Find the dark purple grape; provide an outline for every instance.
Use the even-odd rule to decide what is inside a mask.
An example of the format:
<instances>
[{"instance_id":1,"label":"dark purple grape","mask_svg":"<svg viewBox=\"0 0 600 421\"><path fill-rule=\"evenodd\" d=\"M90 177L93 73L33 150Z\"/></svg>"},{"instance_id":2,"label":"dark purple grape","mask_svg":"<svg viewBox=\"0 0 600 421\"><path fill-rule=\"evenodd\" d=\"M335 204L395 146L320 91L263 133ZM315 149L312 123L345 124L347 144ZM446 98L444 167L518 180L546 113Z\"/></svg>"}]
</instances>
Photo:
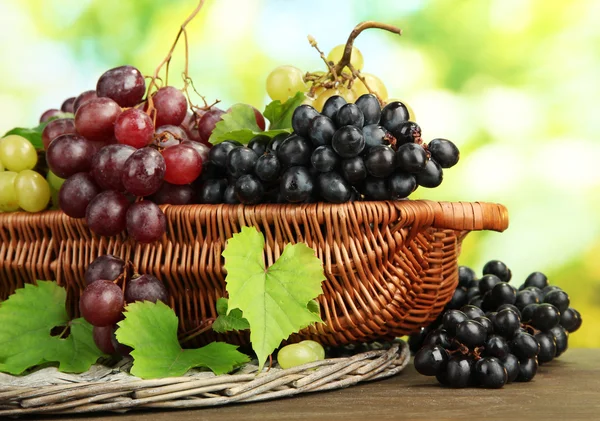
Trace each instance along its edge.
<instances>
[{"instance_id":1,"label":"dark purple grape","mask_svg":"<svg viewBox=\"0 0 600 421\"><path fill-rule=\"evenodd\" d=\"M97 90L88 90L90 91L85 91L78 96L75 100L73 104L73 113L76 113L81 106L87 102L98 97L96 91Z\"/></svg>"},{"instance_id":2,"label":"dark purple grape","mask_svg":"<svg viewBox=\"0 0 600 421\"><path fill-rule=\"evenodd\" d=\"M459 354L450 357L446 366L446 372L443 380L444 380L447 385L453 388L464 388L473 384L474 382L475 365L474 361L471 357Z\"/></svg>"},{"instance_id":3,"label":"dark purple grape","mask_svg":"<svg viewBox=\"0 0 600 421\"><path fill-rule=\"evenodd\" d=\"M514 287L505 282L500 282L494 286L490 292L490 296L493 304L492 305L496 308L504 304L514 304L516 299L516 291Z\"/></svg>"},{"instance_id":4,"label":"dark purple grape","mask_svg":"<svg viewBox=\"0 0 600 421\"><path fill-rule=\"evenodd\" d=\"M548 331L559 323L560 319L560 312L551 304L544 303L537 306L534 311L531 317L531 323L535 328L540 330L544 332Z\"/></svg>"},{"instance_id":5,"label":"dark purple grape","mask_svg":"<svg viewBox=\"0 0 600 421\"><path fill-rule=\"evenodd\" d=\"M558 309L561 314L569 308L570 301L569 297L567 293L561 290L554 290L545 295L544 302L552 305Z\"/></svg>"},{"instance_id":6,"label":"dark purple grape","mask_svg":"<svg viewBox=\"0 0 600 421\"><path fill-rule=\"evenodd\" d=\"M511 339L521 326L521 321L518 315L513 311L509 309L505 309L498 312L494 320L493 319L494 328L494 332L508 339Z\"/></svg>"},{"instance_id":7,"label":"dark purple grape","mask_svg":"<svg viewBox=\"0 0 600 421\"><path fill-rule=\"evenodd\" d=\"M239 142L233 141L224 141L214 146L210 149L209 156L209 160L214 164L221 167L227 167L227 162L228 156L231 151L237 148L242 146Z\"/></svg>"},{"instance_id":8,"label":"dark purple grape","mask_svg":"<svg viewBox=\"0 0 600 421\"><path fill-rule=\"evenodd\" d=\"M516 356L521 360L531 358L537 356L540 350L540 346L535 337L528 333L520 332L515 335L510 344L511 349L512 353Z\"/></svg>"},{"instance_id":9,"label":"dark purple grape","mask_svg":"<svg viewBox=\"0 0 600 421\"><path fill-rule=\"evenodd\" d=\"M444 371L448 362L449 357L447 351L440 346L426 346L420 349L416 354L414 358L414 365L416 370L421 374L427 376L434 376L438 373Z\"/></svg>"},{"instance_id":10,"label":"dark purple grape","mask_svg":"<svg viewBox=\"0 0 600 421\"><path fill-rule=\"evenodd\" d=\"M151 275L145 274L134 278L127 282L125 289L124 296L126 304L127 303L147 301L155 303L161 301L166 304L168 304L169 295L167 290L163 283L157 278Z\"/></svg>"},{"instance_id":11,"label":"dark purple grape","mask_svg":"<svg viewBox=\"0 0 600 421\"><path fill-rule=\"evenodd\" d=\"M535 311L539 304L535 303L525 306L521 311L521 321L524 323L529 323L531 320Z\"/></svg>"},{"instance_id":12,"label":"dark purple grape","mask_svg":"<svg viewBox=\"0 0 600 421\"><path fill-rule=\"evenodd\" d=\"M132 66L127 65L114 68L107 71L99 78L96 88L98 97L108 97L115 101L120 107L132 107L140 103L145 93L146 89L145 81L144 77L138 69Z\"/></svg>"},{"instance_id":13,"label":"dark purple grape","mask_svg":"<svg viewBox=\"0 0 600 421\"><path fill-rule=\"evenodd\" d=\"M411 121L407 121L402 123L395 132L396 136L395 136L398 146L409 143L416 143L420 144L422 141L421 136L422 132L419 125Z\"/></svg>"},{"instance_id":14,"label":"dark purple grape","mask_svg":"<svg viewBox=\"0 0 600 421\"><path fill-rule=\"evenodd\" d=\"M382 110L380 120L380 124L386 128L393 136L397 138L396 134L397 134L401 127L403 123L409 120L410 114L406 106L402 103L398 101L393 101L385 106Z\"/></svg>"},{"instance_id":15,"label":"dark purple grape","mask_svg":"<svg viewBox=\"0 0 600 421\"><path fill-rule=\"evenodd\" d=\"M423 342L423 346L431 345L429 346L439 345L445 349L453 349L453 340L447 333L444 329L435 329L427 334Z\"/></svg>"},{"instance_id":16,"label":"dark purple grape","mask_svg":"<svg viewBox=\"0 0 600 421\"><path fill-rule=\"evenodd\" d=\"M162 210L152 201L144 200L131 204L127 212L126 219L126 224L128 235L136 241L140 243L151 243L159 240L166 231L166 218Z\"/></svg>"},{"instance_id":17,"label":"dark purple grape","mask_svg":"<svg viewBox=\"0 0 600 421\"><path fill-rule=\"evenodd\" d=\"M450 301L446 305L446 309L459 309L468 303L468 299L466 291L464 288L457 288L454 292L452 297Z\"/></svg>"},{"instance_id":18,"label":"dark purple grape","mask_svg":"<svg viewBox=\"0 0 600 421\"><path fill-rule=\"evenodd\" d=\"M384 146L376 146L371 148L365 158L365 165L369 174L375 177L384 178L393 173L396 166L396 154L391 147L383 145Z\"/></svg>"},{"instance_id":19,"label":"dark purple grape","mask_svg":"<svg viewBox=\"0 0 600 421\"><path fill-rule=\"evenodd\" d=\"M110 189L99 194L92 199L86 211L86 221L90 229L98 235L105 236L113 236L119 234L125 230L126 226L126 214L130 204L126 196L122 193Z\"/></svg>"},{"instance_id":20,"label":"dark purple grape","mask_svg":"<svg viewBox=\"0 0 600 421\"><path fill-rule=\"evenodd\" d=\"M92 163L91 172L97 184L104 190L114 190L121 191L125 190L121 180L121 174L126 161L136 150L133 146L118 144L113 144L102 147L94 156Z\"/></svg>"},{"instance_id":21,"label":"dark purple grape","mask_svg":"<svg viewBox=\"0 0 600 421\"><path fill-rule=\"evenodd\" d=\"M556 352L555 357L558 357L567 350L568 346L568 334L562 326L558 325L549 330L549 333L554 337L556 345Z\"/></svg>"},{"instance_id":22,"label":"dark purple grape","mask_svg":"<svg viewBox=\"0 0 600 421\"><path fill-rule=\"evenodd\" d=\"M310 162L312 151L312 147L309 141L303 137L296 135L292 135L282 142L277 149L277 156L281 165L285 168L295 166L307 166Z\"/></svg>"},{"instance_id":23,"label":"dark purple grape","mask_svg":"<svg viewBox=\"0 0 600 421\"><path fill-rule=\"evenodd\" d=\"M396 162L399 169L405 172L414 173L419 173L425 169L428 161L427 158L427 154L425 150L421 145L413 143L406 143L399 147L396 154Z\"/></svg>"},{"instance_id":24,"label":"dark purple grape","mask_svg":"<svg viewBox=\"0 0 600 421\"><path fill-rule=\"evenodd\" d=\"M87 286L88 285L98 280L105 280L114 281L125 272L125 262L121 259L112 255L101 255L94 260L87 268L84 277Z\"/></svg>"},{"instance_id":25,"label":"dark purple grape","mask_svg":"<svg viewBox=\"0 0 600 421\"><path fill-rule=\"evenodd\" d=\"M256 204L260 203L264 195L264 187L260 181L254 175L246 174L238 178L235 184L235 194L239 201L244 204Z\"/></svg>"},{"instance_id":26,"label":"dark purple grape","mask_svg":"<svg viewBox=\"0 0 600 421\"><path fill-rule=\"evenodd\" d=\"M354 126L348 126L340 127L335 133L332 139L332 148L343 158L351 158L359 155L363 150L365 146L365 141L361 130Z\"/></svg>"},{"instance_id":27,"label":"dark purple grape","mask_svg":"<svg viewBox=\"0 0 600 421\"><path fill-rule=\"evenodd\" d=\"M367 177L364 182L362 191L366 198L366 199L378 201L379 200L388 200L391 198L390 193L387 188L386 180L382 178L371 177Z\"/></svg>"},{"instance_id":28,"label":"dark purple grape","mask_svg":"<svg viewBox=\"0 0 600 421\"><path fill-rule=\"evenodd\" d=\"M461 343L472 349L476 347L482 346L485 342L487 337L487 331L485 327L479 323L473 320L467 320L460 323L456 326L456 331L455 338Z\"/></svg>"},{"instance_id":29,"label":"dark purple grape","mask_svg":"<svg viewBox=\"0 0 600 421\"><path fill-rule=\"evenodd\" d=\"M456 335L456 331L459 324L468 320L469 320L467 316L463 313L461 311L452 309L445 312L442 317L442 323L444 328L448 333L449 335L454 336Z\"/></svg>"},{"instance_id":30,"label":"dark purple grape","mask_svg":"<svg viewBox=\"0 0 600 421\"><path fill-rule=\"evenodd\" d=\"M488 274L492 274L497 276L502 282L509 282L512 276L510 269L503 262L496 260L491 260L486 263L483 268L483 273L484 275Z\"/></svg>"},{"instance_id":31,"label":"dark purple grape","mask_svg":"<svg viewBox=\"0 0 600 421\"><path fill-rule=\"evenodd\" d=\"M259 157L263 155L266 151L269 143L271 139L269 136L263 135L257 135L248 142L248 147L256 153Z\"/></svg>"},{"instance_id":32,"label":"dark purple grape","mask_svg":"<svg viewBox=\"0 0 600 421\"><path fill-rule=\"evenodd\" d=\"M178 89L172 86L166 86L159 89L152 97L154 107L156 110L156 118L155 123L156 127L167 125L179 126L183 121L185 119L188 105L185 95ZM203 118L207 115L206 114L200 119L199 128ZM208 137L206 137L202 134L203 138L208 139Z\"/></svg>"},{"instance_id":33,"label":"dark purple grape","mask_svg":"<svg viewBox=\"0 0 600 421\"><path fill-rule=\"evenodd\" d=\"M480 317L475 317L473 320L478 322L484 326L488 335L492 335L494 331L492 322L488 317L482 316L478 316Z\"/></svg>"},{"instance_id":34,"label":"dark purple grape","mask_svg":"<svg viewBox=\"0 0 600 421\"><path fill-rule=\"evenodd\" d=\"M449 168L455 165L459 160L459 151L455 144L448 140L439 138L437 139L433 139L428 145L428 149L432 157L435 161L439 163L442 168Z\"/></svg>"},{"instance_id":35,"label":"dark purple grape","mask_svg":"<svg viewBox=\"0 0 600 421\"><path fill-rule=\"evenodd\" d=\"M42 141L44 145L44 149L48 150L50 144L53 140L62 135L67 134L75 134L76 132L74 120L73 118L62 118L53 120L48 123L42 132Z\"/></svg>"},{"instance_id":36,"label":"dark purple grape","mask_svg":"<svg viewBox=\"0 0 600 421\"><path fill-rule=\"evenodd\" d=\"M324 173L332 171L339 163L339 158L333 149L329 146L318 146L313 152L311 157L311 161L313 168L320 172Z\"/></svg>"},{"instance_id":37,"label":"dark purple grape","mask_svg":"<svg viewBox=\"0 0 600 421\"><path fill-rule=\"evenodd\" d=\"M259 157L255 165L254 172L262 181L271 182L277 180L279 176L280 166L279 160L275 154L270 152L267 152Z\"/></svg>"},{"instance_id":38,"label":"dark purple grape","mask_svg":"<svg viewBox=\"0 0 600 421\"><path fill-rule=\"evenodd\" d=\"M386 130L382 126L374 124L364 126L362 130L363 136L365 140L365 146L363 150L363 154L367 154L372 147L388 144L386 137L388 134Z\"/></svg>"},{"instance_id":39,"label":"dark purple grape","mask_svg":"<svg viewBox=\"0 0 600 421\"><path fill-rule=\"evenodd\" d=\"M575 309L570 307L561 314L560 324L570 333L574 332L579 329L582 323L582 319L580 313Z\"/></svg>"},{"instance_id":40,"label":"dark purple grape","mask_svg":"<svg viewBox=\"0 0 600 421\"><path fill-rule=\"evenodd\" d=\"M334 120L336 115L338 111L343 105L347 104L346 100L342 97L338 95L334 95L327 99L323 106L322 112L321 114L333 120Z\"/></svg>"},{"instance_id":41,"label":"dark purple grape","mask_svg":"<svg viewBox=\"0 0 600 421\"><path fill-rule=\"evenodd\" d=\"M442 183L443 179L443 172L441 168L437 162L431 159L429 159L426 164L424 169L416 175L417 179L417 183L421 186L428 188L434 188L438 186Z\"/></svg>"},{"instance_id":42,"label":"dark purple grape","mask_svg":"<svg viewBox=\"0 0 600 421\"><path fill-rule=\"evenodd\" d=\"M380 123L379 122L381 114L381 105L379 101L375 95L371 94L364 94L355 101L356 106L360 109L364 117L364 126L374 124Z\"/></svg>"},{"instance_id":43,"label":"dark purple grape","mask_svg":"<svg viewBox=\"0 0 600 421\"><path fill-rule=\"evenodd\" d=\"M521 317L521 313L520 311L515 305L511 304L503 304L499 306L498 305L497 311L500 311L504 309L509 309L513 311L520 317Z\"/></svg>"},{"instance_id":44,"label":"dark purple grape","mask_svg":"<svg viewBox=\"0 0 600 421\"><path fill-rule=\"evenodd\" d=\"M485 345L485 356L495 357L503 360L509 355L511 350L505 338L497 335L493 335L486 340Z\"/></svg>"},{"instance_id":45,"label":"dark purple grape","mask_svg":"<svg viewBox=\"0 0 600 421\"><path fill-rule=\"evenodd\" d=\"M357 156L352 158L344 159L341 164L341 170L342 174L346 180L352 184L356 184L364 180L368 175L367 169L363 159L359 156Z\"/></svg>"},{"instance_id":46,"label":"dark purple grape","mask_svg":"<svg viewBox=\"0 0 600 421\"><path fill-rule=\"evenodd\" d=\"M151 200L157 204L185 205L192 203L194 195L194 190L189 184L185 185L176 185L165 182L163 183L156 193L151 196Z\"/></svg>"},{"instance_id":47,"label":"dark purple grape","mask_svg":"<svg viewBox=\"0 0 600 421\"><path fill-rule=\"evenodd\" d=\"M521 310L530 305L531 304L536 304L540 302L536 294L532 291L526 290L522 290L517 293L515 301L515 305Z\"/></svg>"},{"instance_id":48,"label":"dark purple grape","mask_svg":"<svg viewBox=\"0 0 600 421\"><path fill-rule=\"evenodd\" d=\"M550 333L544 333L540 332L540 333L535 334L535 338L540 346L540 350L537 356L538 361L541 363L549 362L553 360L556 354L557 349L555 337Z\"/></svg>"},{"instance_id":49,"label":"dark purple grape","mask_svg":"<svg viewBox=\"0 0 600 421\"><path fill-rule=\"evenodd\" d=\"M505 369L507 373L507 384L514 382L517 378L519 374L519 361L517 357L512 354L508 354L506 358L502 360L502 364Z\"/></svg>"},{"instance_id":50,"label":"dark purple grape","mask_svg":"<svg viewBox=\"0 0 600 421\"><path fill-rule=\"evenodd\" d=\"M123 166L121 177L122 184L127 191L135 196L147 196L156 193L163 182L166 171L166 164L162 155L156 150L150 147L145 147L134 152L127 160Z\"/></svg>"},{"instance_id":51,"label":"dark purple grape","mask_svg":"<svg viewBox=\"0 0 600 421\"><path fill-rule=\"evenodd\" d=\"M520 289L524 289L532 286L541 289L545 288L548 284L548 279L543 273L539 272L532 272L526 279L524 283Z\"/></svg>"},{"instance_id":52,"label":"dark purple grape","mask_svg":"<svg viewBox=\"0 0 600 421\"><path fill-rule=\"evenodd\" d=\"M223 203L223 197L225 190L227 186L227 181L223 179L209 179L204 181L200 187L198 194L198 202L202 204L216 204Z\"/></svg>"},{"instance_id":53,"label":"dark purple grape","mask_svg":"<svg viewBox=\"0 0 600 421\"><path fill-rule=\"evenodd\" d=\"M482 295L486 293L491 291L495 285L501 282L503 282L495 275L490 274L488 275L484 275L480 280L478 284L480 292Z\"/></svg>"},{"instance_id":54,"label":"dark purple grape","mask_svg":"<svg viewBox=\"0 0 600 421\"><path fill-rule=\"evenodd\" d=\"M112 342L112 338L115 329L113 325L106 326L93 326L93 338L95 343L99 350L105 354L110 355L116 353L115 347L114 347Z\"/></svg>"},{"instance_id":55,"label":"dark purple grape","mask_svg":"<svg viewBox=\"0 0 600 421\"><path fill-rule=\"evenodd\" d=\"M108 280L99 280L88 285L83 292L79 301L79 307L82 317L92 325L101 327L106 326L111 326L118 322L122 317L122 313L124 305L124 300L123 293L120 287Z\"/></svg>"},{"instance_id":56,"label":"dark purple grape","mask_svg":"<svg viewBox=\"0 0 600 421\"><path fill-rule=\"evenodd\" d=\"M485 314L481 308L471 305L466 305L460 308L461 313L462 312L470 319L474 319L478 317L482 317L486 315Z\"/></svg>"},{"instance_id":57,"label":"dark purple grape","mask_svg":"<svg viewBox=\"0 0 600 421\"><path fill-rule=\"evenodd\" d=\"M78 133L90 140L95 141L106 141L114 136L115 124L122 111L118 104L110 98L97 98L89 101L80 106L75 116L75 125Z\"/></svg>"},{"instance_id":58,"label":"dark purple grape","mask_svg":"<svg viewBox=\"0 0 600 421\"><path fill-rule=\"evenodd\" d=\"M71 98L67 98L62 104L61 107L61 111L65 113L70 113L74 114L74 103L76 99L76 97L69 97Z\"/></svg>"},{"instance_id":59,"label":"dark purple grape","mask_svg":"<svg viewBox=\"0 0 600 421\"><path fill-rule=\"evenodd\" d=\"M267 147L267 150L272 152L276 152L281 143L290 136L288 133L281 133L279 134L274 136L269 143Z\"/></svg>"},{"instance_id":60,"label":"dark purple grape","mask_svg":"<svg viewBox=\"0 0 600 421\"><path fill-rule=\"evenodd\" d=\"M458 270L459 278L459 286L460 286L469 288L473 286L468 284L476 280L476 275L474 271L470 268L466 266L459 266Z\"/></svg>"},{"instance_id":61,"label":"dark purple grape","mask_svg":"<svg viewBox=\"0 0 600 421\"><path fill-rule=\"evenodd\" d=\"M86 209L90 202L101 190L95 182L93 177L88 173L78 173L71 176L64 182L59 191L59 206L64 213L73 218L84 218L86 215Z\"/></svg>"},{"instance_id":62,"label":"dark purple grape","mask_svg":"<svg viewBox=\"0 0 600 421\"><path fill-rule=\"evenodd\" d=\"M75 134L64 134L53 140L47 150L46 155L46 160L51 171L59 177L66 179L72 175L81 172L87 172L91 169L92 160L96 150L93 144L83 137Z\"/></svg>"},{"instance_id":63,"label":"dark purple grape","mask_svg":"<svg viewBox=\"0 0 600 421\"><path fill-rule=\"evenodd\" d=\"M223 202L227 204L239 204L240 202L235 193L235 185L228 185L224 192L223 197Z\"/></svg>"},{"instance_id":64,"label":"dark purple grape","mask_svg":"<svg viewBox=\"0 0 600 421\"><path fill-rule=\"evenodd\" d=\"M335 124L333 122L329 117L323 115L319 115L311 121L308 132L308 136L312 143L316 147L330 145L332 141L332 138L336 130Z\"/></svg>"},{"instance_id":65,"label":"dark purple grape","mask_svg":"<svg viewBox=\"0 0 600 421\"><path fill-rule=\"evenodd\" d=\"M360 108L355 104L348 103L342 106L338 111L335 116L334 120L337 127L340 128L346 126L353 126L361 130L365 123L365 118Z\"/></svg>"},{"instance_id":66,"label":"dark purple grape","mask_svg":"<svg viewBox=\"0 0 600 421\"><path fill-rule=\"evenodd\" d=\"M232 150L227 157L227 167L230 175L235 178L239 178L243 175L252 173L258 159L258 156L255 151L247 147L240 147Z\"/></svg>"},{"instance_id":67,"label":"dark purple grape","mask_svg":"<svg viewBox=\"0 0 600 421\"><path fill-rule=\"evenodd\" d=\"M311 123L313 119L319 115L319 114L312 106L304 104L297 107L294 111L292 117L292 127L295 133L300 136L304 137L308 137L309 128Z\"/></svg>"},{"instance_id":68,"label":"dark purple grape","mask_svg":"<svg viewBox=\"0 0 600 421\"><path fill-rule=\"evenodd\" d=\"M538 365L538 361L536 357L525 360L519 361L519 374L517 378L517 382L528 382L534 378L537 371Z\"/></svg>"},{"instance_id":69,"label":"dark purple grape","mask_svg":"<svg viewBox=\"0 0 600 421\"><path fill-rule=\"evenodd\" d=\"M467 296L469 300L470 300L476 297L480 297L479 287L472 287L467 289Z\"/></svg>"},{"instance_id":70,"label":"dark purple grape","mask_svg":"<svg viewBox=\"0 0 600 421\"><path fill-rule=\"evenodd\" d=\"M283 199L288 202L295 203L306 201L312 194L314 186L313 179L308 170L304 167L299 166L295 166L286 170L281 177L280 186L280 192Z\"/></svg>"},{"instance_id":71,"label":"dark purple grape","mask_svg":"<svg viewBox=\"0 0 600 421\"><path fill-rule=\"evenodd\" d=\"M485 388L501 388L507 383L508 377L506 369L498 359L491 357L485 357L479 360L478 360L475 366L475 371L477 380L480 385Z\"/></svg>"},{"instance_id":72,"label":"dark purple grape","mask_svg":"<svg viewBox=\"0 0 600 421\"><path fill-rule=\"evenodd\" d=\"M327 202L334 203L344 203L350 200L351 194L351 188L344 178L336 172L321 173L318 177L318 181L319 191L321 195Z\"/></svg>"}]
</instances>

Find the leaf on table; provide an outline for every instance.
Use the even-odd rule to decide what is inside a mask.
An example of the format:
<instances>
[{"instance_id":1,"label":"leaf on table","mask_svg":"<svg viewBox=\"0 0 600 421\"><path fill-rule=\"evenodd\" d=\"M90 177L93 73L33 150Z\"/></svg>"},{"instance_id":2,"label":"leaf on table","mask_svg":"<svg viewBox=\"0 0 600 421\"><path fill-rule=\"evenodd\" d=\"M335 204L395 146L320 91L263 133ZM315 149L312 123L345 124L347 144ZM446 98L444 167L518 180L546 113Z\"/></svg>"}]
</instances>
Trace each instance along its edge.
<instances>
[{"instance_id":1,"label":"leaf on table","mask_svg":"<svg viewBox=\"0 0 600 421\"><path fill-rule=\"evenodd\" d=\"M263 114L270 122L269 129L271 130L286 129L291 130L292 126L292 118L294 110L300 105L301 105L306 98L305 94L302 92L297 92L294 96L289 98L284 104L280 100L276 100L267 105Z\"/></svg>"},{"instance_id":2,"label":"leaf on table","mask_svg":"<svg viewBox=\"0 0 600 421\"><path fill-rule=\"evenodd\" d=\"M48 362L59 362L59 371L72 372L84 372L103 355L93 342L92 327L82 319L77 319L70 322L65 308L66 296L65 289L50 281L38 281L37 285L27 284L23 288L19 289L5 301L0 304L0 371L12 374L20 374L29 368ZM62 327L70 325L70 335L65 338L51 335L51 330L56 327Z\"/></svg>"},{"instance_id":3,"label":"leaf on table","mask_svg":"<svg viewBox=\"0 0 600 421\"><path fill-rule=\"evenodd\" d=\"M173 310L162 302L153 303L145 301L126 305L125 319L118 323L116 335L118 341L133 348L131 354L134 360L131 372L134 375L145 379L175 376L181 376L194 367L207 367L217 374L227 373L237 366L246 362L250 359L244 354L238 351L236 346L220 342L215 342L198 349L182 349L177 338L178 319Z\"/></svg>"},{"instance_id":4,"label":"leaf on table","mask_svg":"<svg viewBox=\"0 0 600 421\"><path fill-rule=\"evenodd\" d=\"M241 233L235 234L228 241L223 254L227 271L226 286L229 297L229 314L234 309L240 309L250 325L250 337L253 349L257 355L260 370L270 354L280 345L281 341L311 324L323 321L314 311L314 305L309 309L310 301L322 294L321 283L325 278L322 263L315 255L314 251L303 243L292 245L288 243L279 259L270 267L266 268L264 256L264 236L252 227L242 227Z\"/></svg>"},{"instance_id":5,"label":"leaf on table","mask_svg":"<svg viewBox=\"0 0 600 421\"><path fill-rule=\"evenodd\" d=\"M215 332L222 333L230 331L236 331L245 330L250 328L248 321L243 316L242 311L237 308L228 313L228 299L222 297L217 300L216 305L218 316L212 326L212 328Z\"/></svg>"}]
</instances>

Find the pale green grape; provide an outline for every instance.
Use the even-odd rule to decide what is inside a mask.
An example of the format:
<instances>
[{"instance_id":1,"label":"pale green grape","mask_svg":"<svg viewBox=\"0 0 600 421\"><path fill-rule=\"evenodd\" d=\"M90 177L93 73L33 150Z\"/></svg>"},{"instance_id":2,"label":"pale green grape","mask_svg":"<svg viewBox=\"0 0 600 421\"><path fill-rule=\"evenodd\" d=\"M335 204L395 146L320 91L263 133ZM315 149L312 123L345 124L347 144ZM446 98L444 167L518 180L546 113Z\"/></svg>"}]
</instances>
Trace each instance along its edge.
<instances>
[{"instance_id":1,"label":"pale green grape","mask_svg":"<svg viewBox=\"0 0 600 421\"><path fill-rule=\"evenodd\" d=\"M293 66L286 66L278 66L267 76L266 89L268 94L272 100L279 100L284 103L289 98L293 96L298 92L308 92L308 87L303 78L303 74L301 70Z\"/></svg>"},{"instance_id":2,"label":"pale green grape","mask_svg":"<svg viewBox=\"0 0 600 421\"><path fill-rule=\"evenodd\" d=\"M8 171L0 172L0 211L7 212L12 212L18 210L19 208L18 200L15 185L15 180L18 174L16 172Z\"/></svg>"},{"instance_id":3,"label":"pale green grape","mask_svg":"<svg viewBox=\"0 0 600 421\"><path fill-rule=\"evenodd\" d=\"M46 209L50 199L51 194L49 185L45 178L37 172L30 170L24 170L19 173L15 180L14 184L16 189L18 202L19 206L26 211L31 212L38 212Z\"/></svg>"},{"instance_id":4,"label":"pale green grape","mask_svg":"<svg viewBox=\"0 0 600 421\"><path fill-rule=\"evenodd\" d=\"M352 47L352 52L351 54L350 63L355 70L362 70L364 63L364 59L362 54L356 47ZM342 44L333 48L329 53L327 57L327 60L334 63L335 66L339 62L343 55L345 47L346 45ZM341 71L345 72L350 73L348 68L346 67Z\"/></svg>"},{"instance_id":5,"label":"pale green grape","mask_svg":"<svg viewBox=\"0 0 600 421\"><path fill-rule=\"evenodd\" d=\"M59 177L51 171L48 172L46 179L50 187L51 194L52 208L55 209L59 209L58 201L58 197L60 189L62 185L65 181L65 179Z\"/></svg>"},{"instance_id":6,"label":"pale green grape","mask_svg":"<svg viewBox=\"0 0 600 421\"><path fill-rule=\"evenodd\" d=\"M279 350L277 357L280 366L284 369L301 365L311 362L319 360L319 355L314 351L312 347L305 344L298 343L285 346Z\"/></svg>"},{"instance_id":7,"label":"pale green grape","mask_svg":"<svg viewBox=\"0 0 600 421\"><path fill-rule=\"evenodd\" d=\"M299 343L312 349L317 355L319 360L321 360L325 358L325 351L322 345L319 343L315 341L311 340L304 340Z\"/></svg>"},{"instance_id":8,"label":"pale green grape","mask_svg":"<svg viewBox=\"0 0 600 421\"><path fill-rule=\"evenodd\" d=\"M10 135L0 140L0 160L5 168L11 171L19 172L25 170L34 168L37 163L37 152L31 143L24 137L16 135Z\"/></svg>"},{"instance_id":9,"label":"pale green grape","mask_svg":"<svg viewBox=\"0 0 600 421\"><path fill-rule=\"evenodd\" d=\"M366 73L361 76L363 76L367 84L371 89L382 101L386 101L388 97L388 92L382 80L376 76L368 73ZM369 92L364 83L360 79L356 79L352 88L355 93L357 98L364 94L370 93Z\"/></svg>"}]
</instances>

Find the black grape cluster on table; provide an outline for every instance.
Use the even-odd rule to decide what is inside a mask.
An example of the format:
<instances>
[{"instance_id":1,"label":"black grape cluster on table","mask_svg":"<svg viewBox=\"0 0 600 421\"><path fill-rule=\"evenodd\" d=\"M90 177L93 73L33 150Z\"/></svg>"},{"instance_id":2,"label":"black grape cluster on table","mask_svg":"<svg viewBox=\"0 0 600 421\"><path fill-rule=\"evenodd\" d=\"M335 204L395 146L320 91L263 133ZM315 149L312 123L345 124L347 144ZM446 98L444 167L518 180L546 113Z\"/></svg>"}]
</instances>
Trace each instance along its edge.
<instances>
[{"instance_id":1,"label":"black grape cluster on table","mask_svg":"<svg viewBox=\"0 0 600 421\"><path fill-rule=\"evenodd\" d=\"M130 263L112 255L102 255L95 259L88 267L85 274L85 280L86 286L79 300L79 307L82 317L93 326L93 335L95 343L101 351L107 354L116 354L127 355L131 349L118 343L115 337L116 323L123 319L123 311L126 304L139 301L163 302L168 304L169 296L167 289L159 279L149 274L136 274Z\"/></svg>"},{"instance_id":2,"label":"black grape cluster on table","mask_svg":"<svg viewBox=\"0 0 600 421\"><path fill-rule=\"evenodd\" d=\"M578 311L571 307L568 294L558 287L549 285L547 277L542 272L532 272L518 289L509 284L512 275L510 269L502 262L493 259L484 266L482 277L478 279L474 271L466 266L459 267L459 285L442 315L434 323L409 338L410 350L415 353L414 364L419 373L429 376L435 376L441 384L456 388L480 386L487 388L499 388L514 381L525 382L532 380L541 364L547 363L558 357L567 350L569 334L581 327L582 319Z\"/></svg>"},{"instance_id":3,"label":"black grape cluster on table","mask_svg":"<svg viewBox=\"0 0 600 421\"><path fill-rule=\"evenodd\" d=\"M214 146L209 153L209 164L202 178L200 197L202 203L240 203L247 204L270 203L300 203L324 201L334 203L342 203L353 200L394 200L406 198L419 186L430 188L439 186L443 178L443 168L453 167L459 160L459 149L447 139L434 139L428 145L422 142L420 126L410 120L409 110L402 102L394 101L382 108L377 96L364 94L351 104L340 96L334 95L325 102L321 114L308 104L295 108L292 119L293 134L279 134L271 139L265 136L257 136L246 146L234 141L225 141Z\"/></svg>"}]
</instances>

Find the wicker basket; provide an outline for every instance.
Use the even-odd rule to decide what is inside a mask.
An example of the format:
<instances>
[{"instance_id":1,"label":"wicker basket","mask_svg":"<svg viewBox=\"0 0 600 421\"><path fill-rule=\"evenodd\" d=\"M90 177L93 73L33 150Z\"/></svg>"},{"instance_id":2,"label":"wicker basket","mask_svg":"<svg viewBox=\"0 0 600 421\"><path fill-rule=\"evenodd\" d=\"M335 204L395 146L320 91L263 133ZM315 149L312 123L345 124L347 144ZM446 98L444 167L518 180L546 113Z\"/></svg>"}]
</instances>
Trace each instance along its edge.
<instances>
[{"instance_id":1,"label":"wicker basket","mask_svg":"<svg viewBox=\"0 0 600 421\"><path fill-rule=\"evenodd\" d=\"M286 243L304 242L314 249L324 265L326 278L319 301L324 323L305 329L293 339L316 339L323 344L336 345L405 335L434 320L451 297L458 281L457 262L461 241L472 230L502 231L508 227L507 209L501 205L486 203L463 203L404 200L393 202L356 202L336 205L323 203L296 205L211 205L163 206L168 221L167 232L161 241L151 245L139 245L123 236L107 238L92 234L83 220L75 220L56 210L38 214L18 213L0 214L0 300L4 299L16 289L37 279L55 280L68 290L68 305L72 314L76 314L78 298L84 286L84 273L88 264L100 255L108 253L133 261L140 273L151 273L164 281L171 295L171 305L179 316L181 333L192 332L216 317L215 300L225 294L225 274L221 254L227 240L243 226L255 226L264 233L266 242L266 261L271 265L280 255ZM226 337L230 341L243 344L249 340L246 334L236 334ZM210 330L197 339L201 344L214 340L216 335Z\"/></svg>"}]
</instances>

